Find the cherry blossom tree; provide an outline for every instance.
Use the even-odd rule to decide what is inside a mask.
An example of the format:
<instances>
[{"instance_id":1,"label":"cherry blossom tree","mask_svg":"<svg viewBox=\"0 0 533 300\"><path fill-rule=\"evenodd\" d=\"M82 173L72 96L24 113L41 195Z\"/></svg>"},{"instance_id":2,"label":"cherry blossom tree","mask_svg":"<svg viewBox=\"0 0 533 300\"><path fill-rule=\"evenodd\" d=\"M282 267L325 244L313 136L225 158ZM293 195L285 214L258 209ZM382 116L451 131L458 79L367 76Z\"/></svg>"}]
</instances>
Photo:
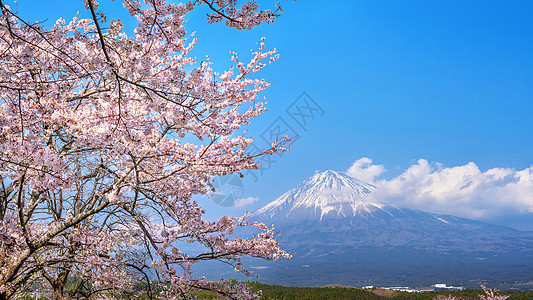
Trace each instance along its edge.
<instances>
[{"instance_id":1,"label":"cherry blossom tree","mask_svg":"<svg viewBox=\"0 0 533 300\"><path fill-rule=\"evenodd\" d=\"M222 217L217 221L204 221L204 211L191 196L208 192L210 178L258 167L254 158L287 150L284 146L289 139L272 143L271 147L256 155L247 154L245 149L255 141L239 134L241 127L267 110L257 96L270 84L255 77L255 73L277 58L276 50L266 50L263 40L246 63L233 54L233 67L220 73L214 71L210 62L198 63L190 54L197 40L184 29L184 16L193 9L207 9L209 23L223 22L236 29L249 29L260 24L273 22L282 10L277 3L274 10L261 10L253 0L239 7L236 1L193 1L177 4L159 0L123 0L123 6L137 23L133 36L128 36L121 21L108 19L95 0L83 1L91 18L59 19L52 27L26 21L0 0L0 62L0 226L0 299L10 298L26 282L37 276L44 276L56 291L56 297L60 297L67 276L89 278L93 287L104 286L110 282L126 283L127 271L152 272L165 289L163 296L170 298L187 298L191 289L213 290L226 297L243 299L258 297L245 287L224 282L213 282L191 276L191 264L205 260L221 260L244 272L240 262L244 255L273 260L290 255L278 248L273 229L261 224L247 222L245 218ZM255 227L258 234L247 238L233 235L236 227ZM193 254L185 252L189 243L201 244L203 250ZM120 249L142 253L142 257L122 256ZM112 239L118 232L123 239Z\"/></svg>"},{"instance_id":2,"label":"cherry blossom tree","mask_svg":"<svg viewBox=\"0 0 533 300\"><path fill-rule=\"evenodd\" d=\"M76 280L75 288L68 291L70 295L78 297L83 295L86 299L91 294L97 294L101 291L111 291L122 292L127 291L134 279L128 272L129 264L122 260L123 256L118 250L117 246L125 242L122 238L109 233L103 228L91 228L89 221L70 229L54 239L54 243L47 247L40 249L35 257L40 261L49 262L38 273L53 287L54 299L63 299L65 287L68 281L74 279Z\"/></svg>"}]
</instances>

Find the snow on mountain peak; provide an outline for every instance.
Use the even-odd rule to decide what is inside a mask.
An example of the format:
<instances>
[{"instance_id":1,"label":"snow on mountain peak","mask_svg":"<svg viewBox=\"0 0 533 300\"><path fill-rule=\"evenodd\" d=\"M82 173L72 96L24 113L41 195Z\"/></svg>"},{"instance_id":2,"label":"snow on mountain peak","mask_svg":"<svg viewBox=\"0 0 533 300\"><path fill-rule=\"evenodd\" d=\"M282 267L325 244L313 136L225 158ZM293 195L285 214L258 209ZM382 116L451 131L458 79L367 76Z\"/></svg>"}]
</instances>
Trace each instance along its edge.
<instances>
[{"instance_id":1,"label":"snow on mountain peak","mask_svg":"<svg viewBox=\"0 0 533 300\"><path fill-rule=\"evenodd\" d=\"M380 204L368 202L368 195L374 191L376 187L353 178L343 173L328 170L324 172L317 173L297 186L257 211L256 214L265 214L271 217L287 217L290 215L302 217L322 217L329 214L346 216L353 215L360 211L368 211L373 208L380 207Z\"/></svg>"}]
</instances>

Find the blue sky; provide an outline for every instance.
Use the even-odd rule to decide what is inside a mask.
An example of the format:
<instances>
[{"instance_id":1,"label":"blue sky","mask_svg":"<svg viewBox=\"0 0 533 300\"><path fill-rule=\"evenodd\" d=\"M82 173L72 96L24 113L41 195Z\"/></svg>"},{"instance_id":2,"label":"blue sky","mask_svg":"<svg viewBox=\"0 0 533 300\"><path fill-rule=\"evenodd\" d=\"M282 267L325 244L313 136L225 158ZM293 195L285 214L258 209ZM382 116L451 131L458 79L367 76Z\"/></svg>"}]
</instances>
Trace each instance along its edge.
<instances>
[{"instance_id":1,"label":"blue sky","mask_svg":"<svg viewBox=\"0 0 533 300\"><path fill-rule=\"evenodd\" d=\"M371 157L375 164L384 165L387 170L381 177L391 180L418 163L419 159L440 163L446 168L465 166L472 161L482 173L494 168L523 170L533 165L533 120L530 116L533 111L533 3L526 1L497 2L431 1L336 1L327 6L317 1L298 1L284 5L287 11L276 23L245 34L214 29L202 33L215 46L219 44L233 46L253 43L255 36L267 36L267 45L276 45L281 59L264 73L264 77L275 82L267 93L272 110L253 126L257 136L279 117L285 118L301 136L291 151L275 162L256 183L245 181L245 196L259 198L254 204L243 208L252 210L267 203L319 170L331 169L345 171L360 157ZM533 229L532 214L502 209L500 215L480 215L468 212L459 205L452 209L437 205L419 203L415 207L457 214L527 229ZM305 90L325 111L324 116L314 119L305 131L290 122L285 110ZM484 199L476 199L476 205L484 205Z\"/></svg>"},{"instance_id":2,"label":"blue sky","mask_svg":"<svg viewBox=\"0 0 533 300\"><path fill-rule=\"evenodd\" d=\"M264 205L313 174L328 169L346 171L361 157L371 158L374 165L383 165L387 171L380 174L380 180L394 180L415 166L420 166L419 159L423 159L444 171L473 162L482 174L493 168L520 171L533 166L533 17L533 2L529 1L330 1L299 0L294 2L282 2L285 12L274 24L262 26L251 31L237 31L221 25L208 25L204 18L205 11L197 11L189 16L188 30L197 31L198 45L194 53L201 60L208 53L215 68L224 69L229 63L230 51L236 51L244 58L261 38L266 37L266 46L278 48L280 59L258 75L274 83L264 94L268 99L271 111L257 119L248 129L251 136L261 139L261 134L280 117L300 135L290 152L276 159L256 181L251 175L244 178L244 198L257 199L254 203L239 208L218 206L208 199L201 200L211 217L221 214L237 215ZM60 15L69 20L76 10L84 10L81 1L20 1L19 8L23 15L53 23ZM302 129L285 111L304 91L325 111L321 117L317 115ZM514 208L498 214L476 215L463 212L466 216L533 230L533 213ZM436 200L426 205L421 201L413 206L454 213L448 206L438 206ZM520 202L525 208L533 206L527 199ZM483 199L478 199L470 205L483 205ZM525 182L524 194L529 191ZM265 2L266 7L274 2ZM460 213L460 205L455 210Z\"/></svg>"}]
</instances>

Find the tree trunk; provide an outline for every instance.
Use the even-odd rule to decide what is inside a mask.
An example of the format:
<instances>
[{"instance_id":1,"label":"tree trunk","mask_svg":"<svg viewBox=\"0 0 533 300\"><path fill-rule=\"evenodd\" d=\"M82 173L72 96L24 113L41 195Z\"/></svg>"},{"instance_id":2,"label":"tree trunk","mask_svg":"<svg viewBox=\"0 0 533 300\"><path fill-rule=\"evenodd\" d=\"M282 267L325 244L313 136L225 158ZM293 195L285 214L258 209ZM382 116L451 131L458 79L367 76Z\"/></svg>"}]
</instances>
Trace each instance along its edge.
<instances>
[{"instance_id":1,"label":"tree trunk","mask_svg":"<svg viewBox=\"0 0 533 300\"><path fill-rule=\"evenodd\" d=\"M52 299L57 300L63 300L63 285L57 285L59 286L54 286L54 292L53 294L54 298Z\"/></svg>"}]
</instances>

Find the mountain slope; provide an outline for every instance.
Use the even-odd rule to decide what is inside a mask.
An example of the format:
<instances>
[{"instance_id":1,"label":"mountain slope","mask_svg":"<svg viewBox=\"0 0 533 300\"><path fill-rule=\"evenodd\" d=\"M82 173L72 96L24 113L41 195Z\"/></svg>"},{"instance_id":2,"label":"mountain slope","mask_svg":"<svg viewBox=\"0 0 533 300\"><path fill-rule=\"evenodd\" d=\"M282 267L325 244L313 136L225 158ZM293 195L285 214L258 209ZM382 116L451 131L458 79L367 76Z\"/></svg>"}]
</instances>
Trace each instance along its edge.
<instances>
[{"instance_id":1,"label":"mountain slope","mask_svg":"<svg viewBox=\"0 0 533 300\"><path fill-rule=\"evenodd\" d=\"M530 274L533 267L533 233L518 231L510 228L452 216L399 207L389 204L372 202L369 196L377 188L338 172L326 171L314 175L278 198L252 214L252 220L273 224L281 231L280 246L293 254L292 261L277 263L276 272L262 272L269 278L284 276L296 283L311 285L315 283L341 283L347 284L354 280L381 274L379 278L396 278L397 283L422 282L429 279L428 270L434 273L435 279L456 276L458 271L465 275L464 280L484 277L496 278L502 274L502 267L512 263L513 269L507 279ZM395 277L397 273L410 275L404 279ZM331 278L340 278L333 282Z\"/></svg>"},{"instance_id":2,"label":"mountain slope","mask_svg":"<svg viewBox=\"0 0 533 300\"><path fill-rule=\"evenodd\" d=\"M309 245L309 239L318 243L333 245L340 242L354 246L373 246L392 247L407 246L417 249L423 249L435 251L496 251L501 248L528 251L529 239L523 240L521 232L510 228L452 216L399 207L389 204L372 202L368 196L377 188L343 174L329 170L314 175L278 198L252 214L252 218L275 226L282 231L285 240L295 248L296 244Z\"/></svg>"},{"instance_id":3,"label":"mountain slope","mask_svg":"<svg viewBox=\"0 0 533 300\"><path fill-rule=\"evenodd\" d=\"M318 173L257 211L256 215L262 214L271 218L288 218L293 217L297 219L313 218L318 217L321 219L325 216L331 215L338 216L354 216L360 211L367 211L371 207L380 206L377 204L369 203L364 200L368 195L374 191L377 187L362 182L343 174L329 170L322 173Z\"/></svg>"}]
</instances>

